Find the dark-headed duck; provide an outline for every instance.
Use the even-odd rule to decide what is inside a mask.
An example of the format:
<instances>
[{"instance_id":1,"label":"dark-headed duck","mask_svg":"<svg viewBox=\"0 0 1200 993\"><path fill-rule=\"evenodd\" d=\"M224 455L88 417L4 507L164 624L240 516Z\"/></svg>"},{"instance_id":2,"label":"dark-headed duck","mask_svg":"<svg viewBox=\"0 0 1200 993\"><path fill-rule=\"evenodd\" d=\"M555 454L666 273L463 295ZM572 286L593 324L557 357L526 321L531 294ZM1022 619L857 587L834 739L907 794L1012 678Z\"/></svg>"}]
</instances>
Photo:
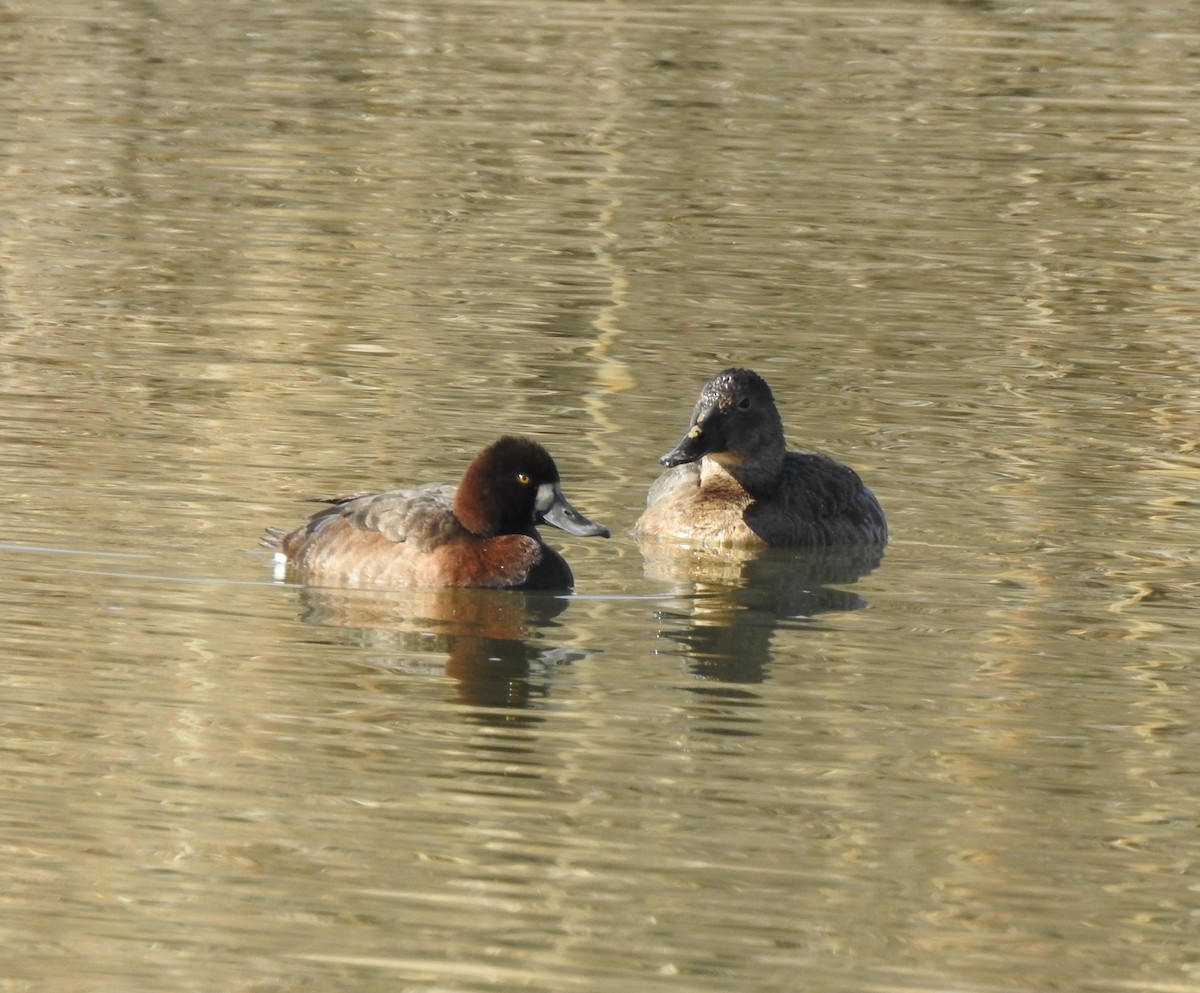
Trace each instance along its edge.
<instances>
[{"instance_id":1,"label":"dark-headed duck","mask_svg":"<svg viewBox=\"0 0 1200 993\"><path fill-rule=\"evenodd\" d=\"M563 496L556 464L543 446L525 437L503 436L479 453L466 469L459 484L433 483L392 491L339 497L295 530L268 529L262 541L298 580L324 586L446 586L570 590L574 576L563 557L543 542L535 526L543 522L579 536L610 536L607 528L584 517Z\"/></svg>"},{"instance_id":2,"label":"dark-headed duck","mask_svg":"<svg viewBox=\"0 0 1200 993\"><path fill-rule=\"evenodd\" d=\"M702 389L687 432L677 446L658 460L669 468L650 486L646 508L634 528L640 536L672 538L710 545L763 546L816 546L853 543L882 545L888 541L888 529L880 503L852 469L820 453L787 450L782 422L768 384L752 370L731 368L714 375Z\"/></svg>"}]
</instances>

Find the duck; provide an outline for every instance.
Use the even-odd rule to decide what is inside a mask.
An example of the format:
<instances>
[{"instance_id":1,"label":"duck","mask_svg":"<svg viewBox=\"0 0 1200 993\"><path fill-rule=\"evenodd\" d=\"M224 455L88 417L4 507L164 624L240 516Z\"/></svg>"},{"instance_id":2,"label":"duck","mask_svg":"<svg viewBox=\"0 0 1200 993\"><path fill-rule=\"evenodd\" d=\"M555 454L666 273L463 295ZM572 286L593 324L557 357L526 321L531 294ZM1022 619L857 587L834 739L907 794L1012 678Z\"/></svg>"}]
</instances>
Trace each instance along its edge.
<instances>
[{"instance_id":1,"label":"duck","mask_svg":"<svg viewBox=\"0 0 1200 993\"><path fill-rule=\"evenodd\" d=\"M381 492L351 494L322 501L331 504L294 529L268 528L260 543L273 551L284 573L306 584L345 587L472 587L570 591L575 579L564 557L544 542L536 527L545 523L577 536L611 536L608 528L583 516L564 496L556 463L542 444L525 437L505 434L477 453L457 483L431 483Z\"/></svg>"},{"instance_id":2,"label":"duck","mask_svg":"<svg viewBox=\"0 0 1200 993\"><path fill-rule=\"evenodd\" d=\"M886 545L890 536L882 507L854 470L821 452L788 450L782 421L771 388L757 372L743 368L726 368L711 377L701 391L686 432L678 444L658 460L667 469L650 485L645 508L633 528L639 538L674 539L712 548L721 546L744 548L857 544Z\"/></svg>"}]
</instances>

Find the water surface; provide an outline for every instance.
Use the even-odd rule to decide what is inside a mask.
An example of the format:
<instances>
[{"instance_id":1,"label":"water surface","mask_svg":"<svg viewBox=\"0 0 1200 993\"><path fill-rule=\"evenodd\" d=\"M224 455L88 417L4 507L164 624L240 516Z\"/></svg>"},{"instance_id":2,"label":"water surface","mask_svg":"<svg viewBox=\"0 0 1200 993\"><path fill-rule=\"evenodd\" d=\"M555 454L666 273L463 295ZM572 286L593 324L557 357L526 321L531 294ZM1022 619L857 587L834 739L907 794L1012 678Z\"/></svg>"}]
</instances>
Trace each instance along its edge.
<instances>
[{"instance_id":1,"label":"water surface","mask_svg":"<svg viewBox=\"0 0 1200 993\"><path fill-rule=\"evenodd\" d=\"M1200 32L1179 5L924 3L881 5L544 3L132 4L11 4L0 30L5 65L0 324L3 609L0 972L10 990L339 990L1168 991L1197 991L1197 678L1197 279ZM610 542L552 534L578 579L573 597L464 591L321 592L273 582L260 529L303 519L311 496L452 478L502 430L534 434L556 455L571 502L615 532ZM721 558L640 549L630 533L660 455L678 439L702 381L731 363L757 368L776 390L792 444L824 450L856 467L886 506L895 539L882 559L795 554Z\"/></svg>"}]
</instances>

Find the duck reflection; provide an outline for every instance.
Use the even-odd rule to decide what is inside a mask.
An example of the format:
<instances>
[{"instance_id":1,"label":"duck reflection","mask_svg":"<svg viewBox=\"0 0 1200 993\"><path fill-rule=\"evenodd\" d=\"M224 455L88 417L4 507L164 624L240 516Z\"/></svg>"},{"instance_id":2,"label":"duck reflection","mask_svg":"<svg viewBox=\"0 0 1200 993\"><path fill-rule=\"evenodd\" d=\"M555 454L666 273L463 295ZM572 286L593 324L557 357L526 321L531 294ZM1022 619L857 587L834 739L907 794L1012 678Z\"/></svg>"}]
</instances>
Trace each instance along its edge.
<instances>
[{"instance_id":1,"label":"duck reflection","mask_svg":"<svg viewBox=\"0 0 1200 993\"><path fill-rule=\"evenodd\" d=\"M687 595L688 612L662 615L674 623L661 633L683 645L690 669L700 678L732 683L760 683L771 656L771 639L780 625L788 621L810 619L823 613L858 610L868 605L858 593L838 587L852 584L878 567L885 551L882 545L833 546L796 549L724 550L720 555L667 542L644 540L641 544L647 578L674 583L681 594Z\"/></svg>"},{"instance_id":2,"label":"duck reflection","mask_svg":"<svg viewBox=\"0 0 1200 993\"><path fill-rule=\"evenodd\" d=\"M420 668L423 660L444 659L444 673L456 681L456 702L479 708L520 709L548 691L549 676L554 666L584 656L582 651L547 646L543 640L569 602L569 598L541 592L458 588L377 590L367 589L304 587L301 592L303 620L312 624L338 627L354 633L356 639L377 651L384 649L397 667Z\"/></svg>"}]
</instances>

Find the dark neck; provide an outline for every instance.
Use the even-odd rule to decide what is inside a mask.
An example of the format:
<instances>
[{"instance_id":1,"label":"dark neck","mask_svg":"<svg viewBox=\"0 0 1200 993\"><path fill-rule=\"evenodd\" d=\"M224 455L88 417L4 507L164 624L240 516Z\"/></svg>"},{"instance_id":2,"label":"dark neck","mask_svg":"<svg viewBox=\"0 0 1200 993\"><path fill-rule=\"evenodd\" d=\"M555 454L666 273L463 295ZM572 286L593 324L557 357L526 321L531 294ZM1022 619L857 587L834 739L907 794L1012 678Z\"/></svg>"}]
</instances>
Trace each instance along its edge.
<instances>
[{"instance_id":1,"label":"dark neck","mask_svg":"<svg viewBox=\"0 0 1200 993\"><path fill-rule=\"evenodd\" d=\"M757 499L768 497L777 489L786 453L786 446L782 443L758 454L754 461L740 460L735 453L723 453L707 458L719 465L723 470L735 479L744 490Z\"/></svg>"},{"instance_id":2,"label":"dark neck","mask_svg":"<svg viewBox=\"0 0 1200 993\"><path fill-rule=\"evenodd\" d=\"M457 489L453 506L453 511L456 518L472 533L486 537L492 537L505 531L500 510L496 505L492 492L487 485L486 479L476 477L483 475L474 462L468 469Z\"/></svg>"}]
</instances>

